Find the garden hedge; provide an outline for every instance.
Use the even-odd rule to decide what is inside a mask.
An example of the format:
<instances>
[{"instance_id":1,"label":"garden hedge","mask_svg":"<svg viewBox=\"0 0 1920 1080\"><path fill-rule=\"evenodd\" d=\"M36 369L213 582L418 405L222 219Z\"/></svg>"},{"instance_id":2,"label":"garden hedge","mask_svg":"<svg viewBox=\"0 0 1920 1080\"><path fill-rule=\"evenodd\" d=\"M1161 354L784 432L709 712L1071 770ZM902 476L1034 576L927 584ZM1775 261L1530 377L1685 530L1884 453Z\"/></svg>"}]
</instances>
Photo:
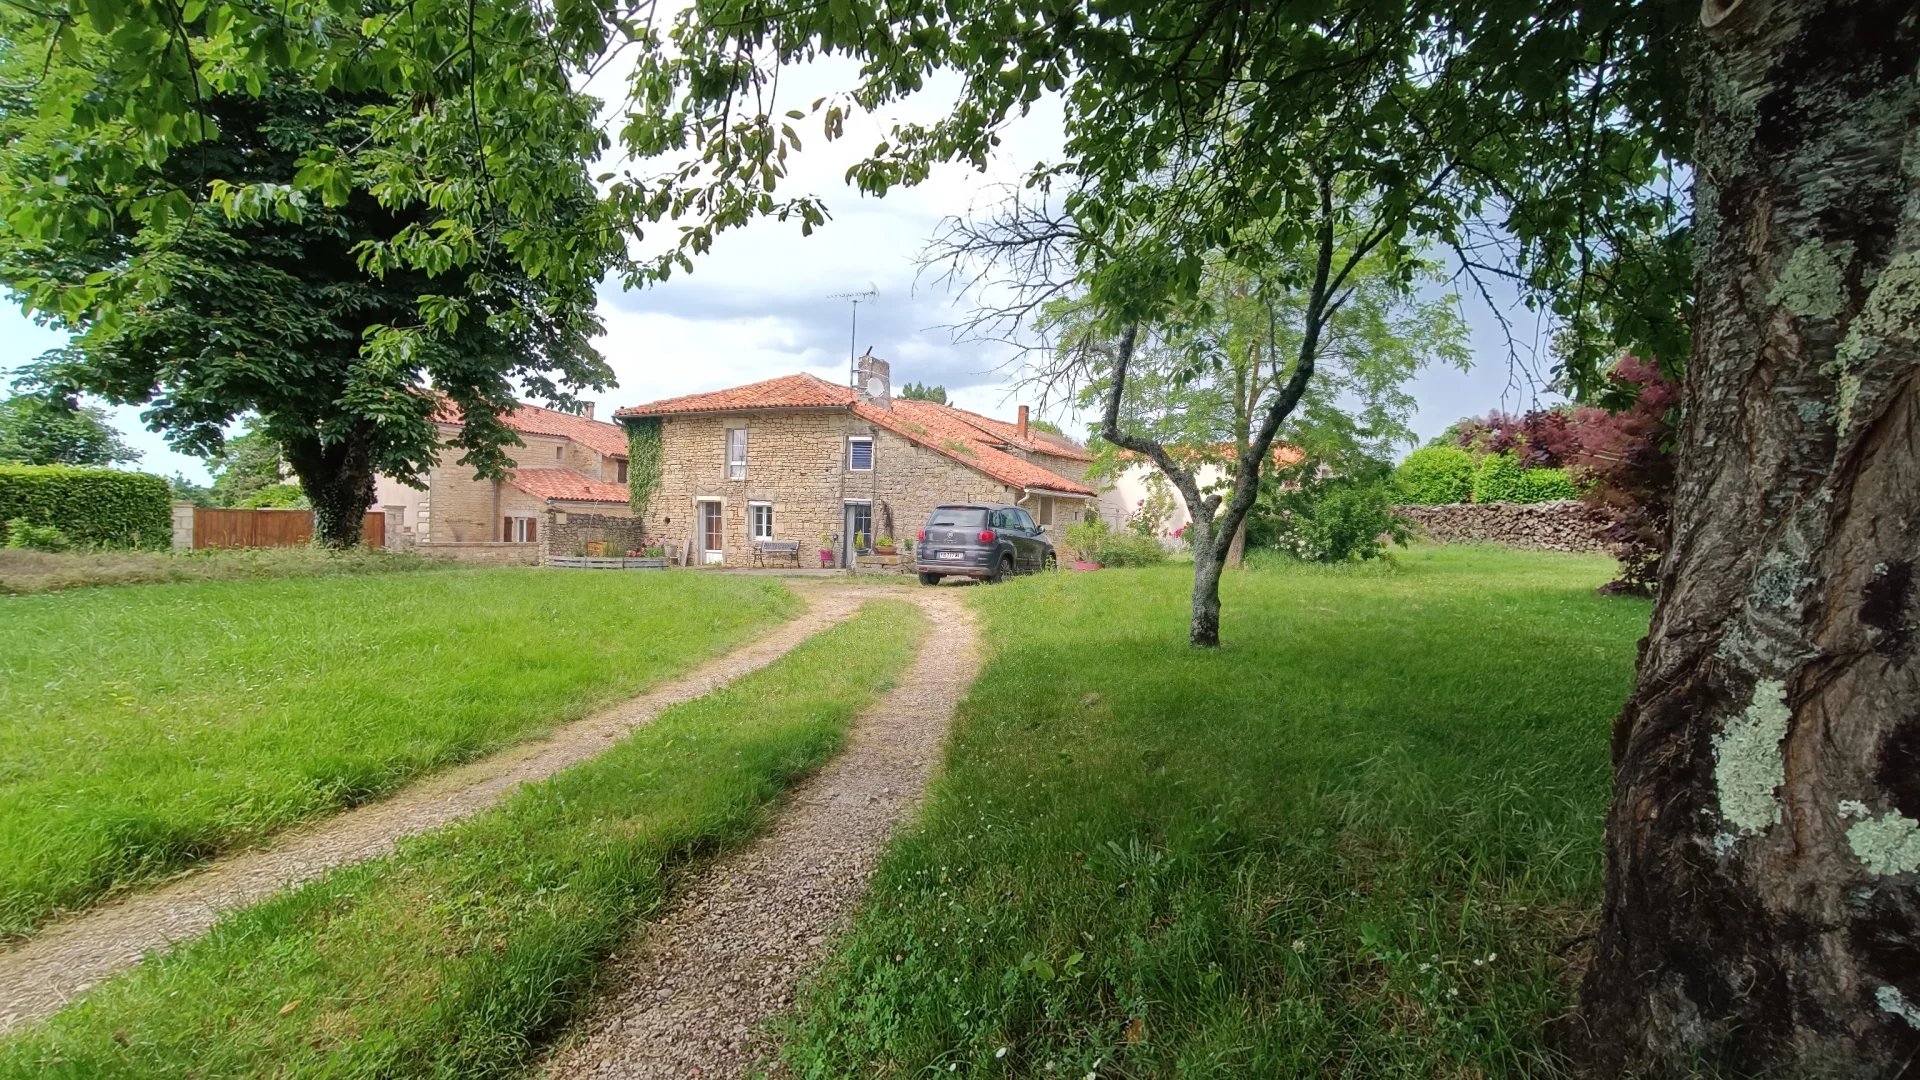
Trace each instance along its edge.
<instances>
[{"instance_id":1,"label":"garden hedge","mask_svg":"<svg viewBox=\"0 0 1920 1080\"><path fill-rule=\"evenodd\" d=\"M96 547L166 549L171 545L171 490L166 479L151 475L109 469L44 466L0 465L0 524L15 518L57 528L75 544Z\"/></svg>"},{"instance_id":2,"label":"garden hedge","mask_svg":"<svg viewBox=\"0 0 1920 1080\"><path fill-rule=\"evenodd\" d=\"M1467 502L1472 493L1475 468L1473 456L1464 449L1448 446L1429 446L1415 451L1395 469L1393 476L1396 497L1403 503L1418 505L1445 505Z\"/></svg>"}]
</instances>

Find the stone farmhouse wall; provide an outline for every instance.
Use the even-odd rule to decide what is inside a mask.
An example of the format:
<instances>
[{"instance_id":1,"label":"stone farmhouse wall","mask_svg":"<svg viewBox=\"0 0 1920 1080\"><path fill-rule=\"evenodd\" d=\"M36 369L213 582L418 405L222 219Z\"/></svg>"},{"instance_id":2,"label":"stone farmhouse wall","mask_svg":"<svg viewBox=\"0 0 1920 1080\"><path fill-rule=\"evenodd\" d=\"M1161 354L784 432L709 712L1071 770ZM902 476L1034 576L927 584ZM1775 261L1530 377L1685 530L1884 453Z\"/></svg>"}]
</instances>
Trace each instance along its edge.
<instances>
[{"instance_id":1,"label":"stone farmhouse wall","mask_svg":"<svg viewBox=\"0 0 1920 1080\"><path fill-rule=\"evenodd\" d=\"M383 476L377 480L376 503L389 511L389 531L411 531L416 542L441 544L500 542L503 517L524 516L539 518L547 511L546 501L508 485L480 479L473 468L457 463L462 451L443 446L438 463L427 473L427 490L413 489ZM572 440L523 432L519 435L525 445L512 453L516 464L532 467L567 467L595 479L618 482L616 460ZM443 442L458 431L450 425L439 425Z\"/></svg>"},{"instance_id":2,"label":"stone farmhouse wall","mask_svg":"<svg viewBox=\"0 0 1920 1080\"><path fill-rule=\"evenodd\" d=\"M557 508L547 511L540 527L540 544L545 554L568 555L584 553L588 544L597 541L605 544L605 555L619 556L630 550L641 549L647 542L644 522L631 516L593 512L579 512Z\"/></svg>"},{"instance_id":3,"label":"stone farmhouse wall","mask_svg":"<svg viewBox=\"0 0 1920 1080\"><path fill-rule=\"evenodd\" d=\"M1569 500L1534 504L1495 503L1430 506L1400 506L1395 509L1415 525L1417 531L1427 539L1440 543L1496 543L1510 546L1573 552L1606 552L1609 546L1597 535L1598 525L1590 518L1590 509L1581 502Z\"/></svg>"},{"instance_id":4,"label":"stone farmhouse wall","mask_svg":"<svg viewBox=\"0 0 1920 1080\"><path fill-rule=\"evenodd\" d=\"M822 534L842 534L845 502L869 501L876 533L886 533L889 510L895 537L912 537L936 504L955 501L1013 502L1018 492L940 453L875 426L849 412L823 409L662 418L661 481L648 505L646 531L654 540L693 545L697 501L710 498L721 502L724 562L741 566L750 562L749 502L772 503L774 540L799 540L802 564L814 562ZM746 479L733 481L726 476L726 430L744 426L748 433ZM874 438L874 469L863 473L848 470L847 439L855 434Z\"/></svg>"}]
</instances>

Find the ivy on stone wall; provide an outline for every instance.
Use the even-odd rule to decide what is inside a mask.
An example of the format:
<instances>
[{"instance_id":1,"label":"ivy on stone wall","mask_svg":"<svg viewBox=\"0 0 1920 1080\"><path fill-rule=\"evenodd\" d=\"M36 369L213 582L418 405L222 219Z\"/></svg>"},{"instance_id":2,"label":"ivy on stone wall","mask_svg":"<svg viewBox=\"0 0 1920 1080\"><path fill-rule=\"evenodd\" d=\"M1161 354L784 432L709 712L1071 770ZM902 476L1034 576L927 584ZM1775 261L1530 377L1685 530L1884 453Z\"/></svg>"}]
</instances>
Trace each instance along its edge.
<instances>
[{"instance_id":1,"label":"ivy on stone wall","mask_svg":"<svg viewBox=\"0 0 1920 1080\"><path fill-rule=\"evenodd\" d=\"M627 434L629 451L628 480L631 507L636 518L644 518L651 496L659 486L661 474L662 425L658 418L641 417L623 421Z\"/></svg>"}]
</instances>

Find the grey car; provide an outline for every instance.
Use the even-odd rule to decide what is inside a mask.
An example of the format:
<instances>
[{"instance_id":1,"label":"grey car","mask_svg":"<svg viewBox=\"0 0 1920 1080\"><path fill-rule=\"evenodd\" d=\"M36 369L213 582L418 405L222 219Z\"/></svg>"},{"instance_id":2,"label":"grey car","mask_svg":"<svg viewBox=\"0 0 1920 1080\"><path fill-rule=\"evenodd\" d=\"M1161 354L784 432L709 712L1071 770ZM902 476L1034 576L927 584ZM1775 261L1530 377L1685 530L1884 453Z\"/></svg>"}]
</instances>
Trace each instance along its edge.
<instances>
[{"instance_id":1,"label":"grey car","mask_svg":"<svg viewBox=\"0 0 1920 1080\"><path fill-rule=\"evenodd\" d=\"M956 503L936 507L917 536L914 564L922 585L937 585L942 578L953 575L999 582L1016 573L1030 573L1055 567L1057 558L1051 541L1023 508L1006 504Z\"/></svg>"}]
</instances>

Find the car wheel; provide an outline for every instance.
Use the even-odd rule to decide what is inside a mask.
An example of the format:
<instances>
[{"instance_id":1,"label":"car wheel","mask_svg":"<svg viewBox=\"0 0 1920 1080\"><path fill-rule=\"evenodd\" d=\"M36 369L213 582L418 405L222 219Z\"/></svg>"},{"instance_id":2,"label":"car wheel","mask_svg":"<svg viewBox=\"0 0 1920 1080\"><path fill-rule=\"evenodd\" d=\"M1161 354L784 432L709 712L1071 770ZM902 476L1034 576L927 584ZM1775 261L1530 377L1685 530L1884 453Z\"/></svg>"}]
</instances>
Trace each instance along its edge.
<instances>
[{"instance_id":1,"label":"car wheel","mask_svg":"<svg viewBox=\"0 0 1920 1080\"><path fill-rule=\"evenodd\" d=\"M937 586L942 579L940 575L921 571L918 575L919 582L925 586Z\"/></svg>"},{"instance_id":2,"label":"car wheel","mask_svg":"<svg viewBox=\"0 0 1920 1080\"><path fill-rule=\"evenodd\" d=\"M1012 556L1008 554L1001 556L994 573L990 579L991 583L1001 583L1006 581L1013 575L1014 565Z\"/></svg>"}]
</instances>

